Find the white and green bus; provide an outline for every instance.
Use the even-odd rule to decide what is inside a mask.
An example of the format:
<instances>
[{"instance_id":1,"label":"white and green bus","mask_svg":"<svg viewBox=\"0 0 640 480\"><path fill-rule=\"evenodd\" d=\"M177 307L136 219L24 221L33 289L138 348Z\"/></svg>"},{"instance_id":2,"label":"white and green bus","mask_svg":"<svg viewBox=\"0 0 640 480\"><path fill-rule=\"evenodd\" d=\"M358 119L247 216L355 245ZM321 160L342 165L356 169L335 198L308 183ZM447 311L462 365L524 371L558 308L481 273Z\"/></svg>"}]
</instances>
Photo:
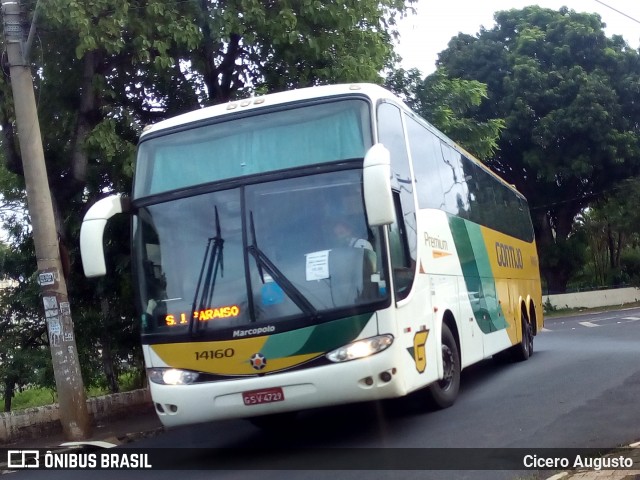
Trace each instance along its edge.
<instances>
[{"instance_id":1,"label":"white and green bus","mask_svg":"<svg viewBox=\"0 0 640 480\"><path fill-rule=\"evenodd\" d=\"M80 236L84 271L89 278L106 274L102 237L108 218L123 211L132 214L132 260L144 355L152 398L161 421L167 426L241 417L266 420L273 415L338 404L400 397L423 388L437 407L448 407L456 400L462 368L505 351L524 361L533 352L533 338L543 327L538 257L526 199L403 104L396 96L376 85L356 84L315 87L259 97L201 109L146 128L139 142L132 197L114 195L96 202L85 216ZM337 225L359 241L346 242L335 235Z\"/></svg>"}]
</instances>

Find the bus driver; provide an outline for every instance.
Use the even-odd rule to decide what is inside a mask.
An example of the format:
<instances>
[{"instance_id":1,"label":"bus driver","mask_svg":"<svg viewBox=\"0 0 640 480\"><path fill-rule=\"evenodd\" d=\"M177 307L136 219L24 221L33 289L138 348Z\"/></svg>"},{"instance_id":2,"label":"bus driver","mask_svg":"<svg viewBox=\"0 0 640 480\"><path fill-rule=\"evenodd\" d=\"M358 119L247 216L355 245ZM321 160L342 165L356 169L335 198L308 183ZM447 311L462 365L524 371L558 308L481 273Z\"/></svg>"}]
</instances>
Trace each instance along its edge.
<instances>
[{"instance_id":1,"label":"bus driver","mask_svg":"<svg viewBox=\"0 0 640 480\"><path fill-rule=\"evenodd\" d=\"M369 241L363 238L358 238L353 232L352 226L344 221L338 221L334 224L333 231L335 237L341 246L347 246L357 248L364 248L373 251L373 247Z\"/></svg>"}]
</instances>

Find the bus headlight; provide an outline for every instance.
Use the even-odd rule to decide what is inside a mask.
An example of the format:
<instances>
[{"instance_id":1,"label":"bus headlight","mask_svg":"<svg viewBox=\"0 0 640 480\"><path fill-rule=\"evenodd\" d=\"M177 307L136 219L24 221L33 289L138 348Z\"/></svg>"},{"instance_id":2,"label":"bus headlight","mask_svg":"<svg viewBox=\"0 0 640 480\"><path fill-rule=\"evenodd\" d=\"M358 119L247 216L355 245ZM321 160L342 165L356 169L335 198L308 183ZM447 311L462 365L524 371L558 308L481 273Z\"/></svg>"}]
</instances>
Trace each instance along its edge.
<instances>
[{"instance_id":1,"label":"bus headlight","mask_svg":"<svg viewBox=\"0 0 640 480\"><path fill-rule=\"evenodd\" d=\"M155 383L163 385L185 385L193 383L197 380L199 374L195 372L191 371L169 368L152 368L148 370L148 378Z\"/></svg>"},{"instance_id":2,"label":"bus headlight","mask_svg":"<svg viewBox=\"0 0 640 480\"><path fill-rule=\"evenodd\" d=\"M326 356L330 361L338 363L367 357L385 350L393 343L393 336L388 334L368 338L354 342L339 348L326 354Z\"/></svg>"}]
</instances>

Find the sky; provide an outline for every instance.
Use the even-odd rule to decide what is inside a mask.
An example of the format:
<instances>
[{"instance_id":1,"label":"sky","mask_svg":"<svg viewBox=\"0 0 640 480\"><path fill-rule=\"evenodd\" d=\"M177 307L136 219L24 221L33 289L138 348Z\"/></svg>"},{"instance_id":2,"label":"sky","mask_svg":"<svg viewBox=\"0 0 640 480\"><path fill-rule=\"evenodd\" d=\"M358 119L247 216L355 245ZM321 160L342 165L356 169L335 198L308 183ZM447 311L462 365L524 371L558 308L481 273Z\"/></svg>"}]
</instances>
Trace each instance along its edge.
<instances>
[{"instance_id":1,"label":"sky","mask_svg":"<svg viewBox=\"0 0 640 480\"><path fill-rule=\"evenodd\" d=\"M635 0L542 0L445 0L418 0L415 6L417 13L399 21L400 41L395 50L403 57L402 65L404 69L417 68L425 75L433 72L438 53L446 49L449 40L460 32L475 35L483 25L487 30L494 26L493 13L500 10L519 9L535 4L542 7L557 10L563 6L579 12L598 13L606 25L605 32L607 36L622 35L631 47L638 48L640 44L640 2Z\"/></svg>"}]
</instances>

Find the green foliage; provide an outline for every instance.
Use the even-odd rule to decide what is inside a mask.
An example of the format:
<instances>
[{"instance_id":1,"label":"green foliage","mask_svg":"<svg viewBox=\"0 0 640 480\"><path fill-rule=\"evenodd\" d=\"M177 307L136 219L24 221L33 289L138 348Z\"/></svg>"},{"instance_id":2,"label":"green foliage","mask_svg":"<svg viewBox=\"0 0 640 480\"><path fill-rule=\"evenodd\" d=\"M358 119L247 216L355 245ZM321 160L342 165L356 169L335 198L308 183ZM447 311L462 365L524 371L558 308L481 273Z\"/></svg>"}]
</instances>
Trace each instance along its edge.
<instances>
[{"instance_id":1,"label":"green foliage","mask_svg":"<svg viewBox=\"0 0 640 480\"><path fill-rule=\"evenodd\" d=\"M49 405L57 402L57 395L54 388L27 386L19 389L15 392L11 406L12 411L41 406ZM131 370L123 373L119 376L118 380L122 392L126 392L141 388L145 385L141 381L141 377L139 371ZM109 389L104 385L98 385L87 388L87 397L93 397L105 395L110 393ZM2 394L0 400L3 400Z\"/></svg>"},{"instance_id":2,"label":"green foliage","mask_svg":"<svg viewBox=\"0 0 640 480\"><path fill-rule=\"evenodd\" d=\"M417 69L408 70L396 69L389 74L386 80L386 86L400 96L416 112L477 157L481 159L486 159L493 155L498 147L498 138L506 123L500 119L490 119L486 121L478 121L474 116L475 111L487 97L486 85L474 80L468 80L448 77L445 70L441 68L431 75L423 79Z\"/></svg>"},{"instance_id":3,"label":"green foliage","mask_svg":"<svg viewBox=\"0 0 640 480\"><path fill-rule=\"evenodd\" d=\"M582 266L586 260L585 237L578 233L564 239L557 239L554 248L540 253L541 274L546 285L548 293L552 294L561 293L564 289L558 289L556 281L560 280L562 284L566 286L570 279L573 272L577 272Z\"/></svg>"},{"instance_id":4,"label":"green foliage","mask_svg":"<svg viewBox=\"0 0 640 480\"><path fill-rule=\"evenodd\" d=\"M498 139L505 126L504 119L489 119L485 121L478 121L470 117L473 112L488 98L486 85L476 80L466 80L459 78L448 78L445 69L441 68L425 79L424 96L422 100L423 111L427 119L481 159L490 158L498 148Z\"/></svg>"},{"instance_id":5,"label":"green foliage","mask_svg":"<svg viewBox=\"0 0 640 480\"><path fill-rule=\"evenodd\" d=\"M395 23L395 12L404 10L404 2L389 0L381 2L364 2L357 0L344 0L332 3L313 1L281 2L279 11L259 1L252 2L257 21L251 30L255 35L256 44L265 45L269 54L261 61L265 85L271 91L294 87L337 82L367 81L380 83L379 73L392 56L391 44L392 28ZM385 19L385 10L390 14ZM261 56L265 53L260 46Z\"/></svg>"},{"instance_id":6,"label":"green foliage","mask_svg":"<svg viewBox=\"0 0 640 480\"><path fill-rule=\"evenodd\" d=\"M603 192L604 196L594 203L593 207L583 213L578 220L578 230L583 232L588 240L587 259L582 275L588 285L603 286L616 286L630 283L640 284L640 276L636 261L640 254L640 214L637 207L640 197L637 178L633 178L617 185L608 192Z\"/></svg>"},{"instance_id":7,"label":"green foliage","mask_svg":"<svg viewBox=\"0 0 640 480\"><path fill-rule=\"evenodd\" d=\"M57 396L54 389L33 387L19 390L14 397L11 410L19 410L53 404L57 401Z\"/></svg>"},{"instance_id":8,"label":"green foliage","mask_svg":"<svg viewBox=\"0 0 640 480\"><path fill-rule=\"evenodd\" d=\"M640 58L638 52L629 48L620 37L606 38L599 15L573 12L565 8L555 11L534 6L522 9L496 12L496 26L475 36L461 34L451 40L447 49L440 54L438 65L445 68L449 77L480 81L487 85L488 99L478 107L475 117L481 121L503 117L506 126L500 138L496 155L487 160L488 165L524 193L530 201L541 253L541 267L553 290L562 291L579 265L568 248L576 216L600 194L621 180L637 174L640 164L639 108Z\"/></svg>"},{"instance_id":9,"label":"green foliage","mask_svg":"<svg viewBox=\"0 0 640 480\"><path fill-rule=\"evenodd\" d=\"M620 261L621 263L621 272L625 275L628 280L628 283L636 287L640 287L640 249L636 248L627 250L622 253Z\"/></svg>"},{"instance_id":10,"label":"green foliage","mask_svg":"<svg viewBox=\"0 0 640 480\"><path fill-rule=\"evenodd\" d=\"M2 382L2 395L5 400L4 410L9 410L15 389L35 383L46 386L51 386L50 379L45 373L50 368L51 360L47 345L46 330L43 318L39 315L40 295L31 264L33 260L33 244L27 237L23 243L9 246L3 245L0 249L0 264L4 282L4 288L0 290L0 348L0 378ZM9 276L6 272L16 272L14 277Z\"/></svg>"}]
</instances>

